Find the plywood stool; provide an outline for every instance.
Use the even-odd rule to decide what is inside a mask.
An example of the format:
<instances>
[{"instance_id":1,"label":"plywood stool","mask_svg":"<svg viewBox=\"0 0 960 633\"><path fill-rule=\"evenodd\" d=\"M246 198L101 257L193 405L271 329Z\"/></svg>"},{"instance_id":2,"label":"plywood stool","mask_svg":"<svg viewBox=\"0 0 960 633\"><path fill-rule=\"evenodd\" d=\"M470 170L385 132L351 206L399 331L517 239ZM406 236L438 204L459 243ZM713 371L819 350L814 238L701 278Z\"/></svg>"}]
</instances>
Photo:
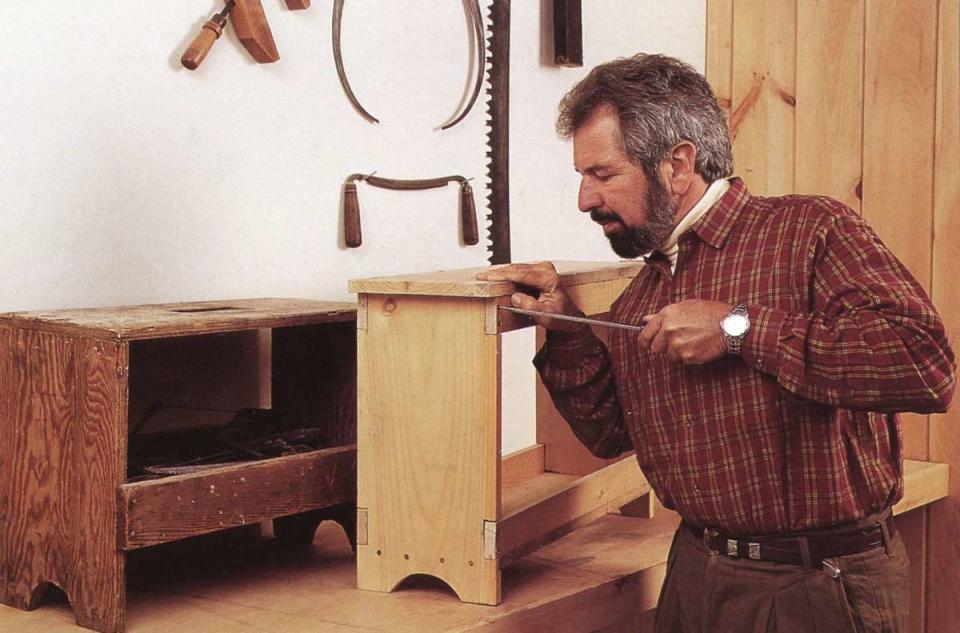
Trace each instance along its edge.
<instances>
[{"instance_id":1,"label":"plywood stool","mask_svg":"<svg viewBox=\"0 0 960 633\"><path fill-rule=\"evenodd\" d=\"M501 459L501 336L504 332L533 325L528 319L499 310L516 288L512 283L476 281L477 268L454 271L350 281L349 289L358 294L358 587L369 590L390 591L412 574L429 574L446 582L463 601L493 605L501 601L500 569L531 551L604 514L643 497L643 509L649 508L649 488L633 456L605 462L588 456L541 392L538 396L538 446ZM561 263L556 264L575 302L587 314L604 314L640 268L636 263Z\"/></svg>"}]
</instances>

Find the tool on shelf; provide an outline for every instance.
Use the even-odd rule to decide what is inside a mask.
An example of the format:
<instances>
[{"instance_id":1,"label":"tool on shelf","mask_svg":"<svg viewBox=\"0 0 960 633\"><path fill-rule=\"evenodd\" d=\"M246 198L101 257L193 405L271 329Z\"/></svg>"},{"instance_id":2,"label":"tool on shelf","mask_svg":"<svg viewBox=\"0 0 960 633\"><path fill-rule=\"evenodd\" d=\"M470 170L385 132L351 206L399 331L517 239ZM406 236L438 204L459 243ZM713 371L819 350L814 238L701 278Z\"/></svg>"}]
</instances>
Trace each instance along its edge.
<instances>
[{"instance_id":1,"label":"tool on shelf","mask_svg":"<svg viewBox=\"0 0 960 633\"><path fill-rule=\"evenodd\" d=\"M227 18L235 4L235 0L228 0L223 10L212 16L203 26L181 58L182 65L191 70L198 68L206 57L213 45L220 36L227 22Z\"/></svg>"},{"instance_id":2,"label":"tool on shelf","mask_svg":"<svg viewBox=\"0 0 960 633\"><path fill-rule=\"evenodd\" d=\"M460 187L460 211L462 238L464 244L475 245L479 242L473 191L468 179L462 176L454 175L428 179L403 180L380 177L369 174L354 173L347 177L343 187L344 209L344 232L346 245L351 248L359 247L362 243L362 235L356 181L363 181L373 186L393 190L418 190L443 187L452 182L458 182Z\"/></svg>"}]
</instances>

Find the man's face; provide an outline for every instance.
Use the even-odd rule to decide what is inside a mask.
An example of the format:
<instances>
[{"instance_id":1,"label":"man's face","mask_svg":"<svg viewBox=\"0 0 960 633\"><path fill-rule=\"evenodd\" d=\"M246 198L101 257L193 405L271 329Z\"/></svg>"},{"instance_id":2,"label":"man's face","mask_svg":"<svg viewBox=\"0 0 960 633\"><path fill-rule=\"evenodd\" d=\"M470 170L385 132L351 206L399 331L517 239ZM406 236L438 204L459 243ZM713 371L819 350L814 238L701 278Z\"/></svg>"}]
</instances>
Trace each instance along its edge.
<instances>
[{"instance_id":1,"label":"man's face","mask_svg":"<svg viewBox=\"0 0 960 633\"><path fill-rule=\"evenodd\" d=\"M631 162L622 145L617 113L611 106L600 106L573 135L575 170L582 175L578 203L581 211L590 213L593 220L601 225L615 253L623 258L635 258L655 250L662 244L672 229L677 206L660 181L650 181L640 166Z\"/></svg>"}]
</instances>

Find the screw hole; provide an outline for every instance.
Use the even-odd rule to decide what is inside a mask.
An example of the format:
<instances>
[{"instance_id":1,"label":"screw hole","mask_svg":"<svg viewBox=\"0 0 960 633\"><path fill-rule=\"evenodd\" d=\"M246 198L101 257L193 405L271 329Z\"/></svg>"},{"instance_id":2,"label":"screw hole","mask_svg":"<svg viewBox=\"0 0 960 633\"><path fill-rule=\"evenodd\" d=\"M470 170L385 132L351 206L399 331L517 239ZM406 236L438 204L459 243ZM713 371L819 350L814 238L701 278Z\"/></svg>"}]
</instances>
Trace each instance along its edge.
<instances>
[{"instance_id":1,"label":"screw hole","mask_svg":"<svg viewBox=\"0 0 960 633\"><path fill-rule=\"evenodd\" d=\"M445 563L445 558L441 557L439 560L441 564Z\"/></svg>"},{"instance_id":2,"label":"screw hole","mask_svg":"<svg viewBox=\"0 0 960 633\"><path fill-rule=\"evenodd\" d=\"M405 560L409 560L409 555L407 554L405 554L404 557Z\"/></svg>"},{"instance_id":3,"label":"screw hole","mask_svg":"<svg viewBox=\"0 0 960 633\"><path fill-rule=\"evenodd\" d=\"M382 552L381 550L377 550L376 553L377 556L381 556Z\"/></svg>"},{"instance_id":4,"label":"screw hole","mask_svg":"<svg viewBox=\"0 0 960 633\"><path fill-rule=\"evenodd\" d=\"M472 567L473 565L474 567L474 562L469 560L468 565Z\"/></svg>"}]
</instances>

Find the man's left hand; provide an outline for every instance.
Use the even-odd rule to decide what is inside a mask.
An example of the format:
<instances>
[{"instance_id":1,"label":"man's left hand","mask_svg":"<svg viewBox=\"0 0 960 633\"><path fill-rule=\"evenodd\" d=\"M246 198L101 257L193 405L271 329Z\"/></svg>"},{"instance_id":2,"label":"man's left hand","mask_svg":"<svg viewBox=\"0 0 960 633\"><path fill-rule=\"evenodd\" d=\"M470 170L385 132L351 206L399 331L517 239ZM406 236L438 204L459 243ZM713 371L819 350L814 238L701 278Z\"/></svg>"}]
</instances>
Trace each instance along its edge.
<instances>
[{"instance_id":1,"label":"man's left hand","mask_svg":"<svg viewBox=\"0 0 960 633\"><path fill-rule=\"evenodd\" d=\"M704 364L726 355L726 349L720 323L734 306L726 303L694 299L668 305L655 314L644 316L645 327L640 335L641 344L648 348L651 352L665 354L668 360L682 362L686 364Z\"/></svg>"}]
</instances>

